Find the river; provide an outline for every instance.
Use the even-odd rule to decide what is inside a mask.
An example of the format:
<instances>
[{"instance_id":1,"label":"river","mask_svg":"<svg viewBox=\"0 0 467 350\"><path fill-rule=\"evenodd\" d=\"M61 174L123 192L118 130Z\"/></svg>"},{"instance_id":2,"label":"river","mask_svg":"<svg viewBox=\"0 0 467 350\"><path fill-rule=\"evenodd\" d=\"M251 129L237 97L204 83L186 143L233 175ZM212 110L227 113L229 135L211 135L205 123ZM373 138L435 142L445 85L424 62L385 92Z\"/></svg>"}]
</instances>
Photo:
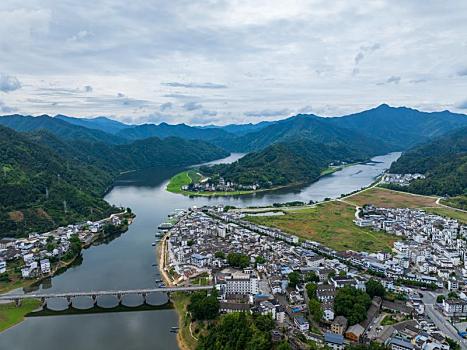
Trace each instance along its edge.
<instances>
[{"instance_id":1,"label":"river","mask_svg":"<svg viewBox=\"0 0 467 350\"><path fill-rule=\"evenodd\" d=\"M105 199L118 206L131 207L137 217L126 233L111 241L84 250L81 264L75 266L40 287L44 292L52 292L82 290L151 288L156 286L155 280L160 278L156 262L155 250L151 245L158 224L165 220L168 214L177 208L183 208L221 203L240 207L266 205L277 202L321 200L327 197L333 198L369 185L395 160L399 157L401 153L393 153L373 158L373 162L351 166L327 176L308 186L234 197L199 197L191 198L167 192L165 188L170 177L183 169L152 169L126 174L116 181L115 186ZM78 315L33 317L28 318L22 323L0 334L0 349L19 350L78 350L91 349L108 350L146 349L157 350L177 349L176 335L170 332L170 328L177 325L177 316L174 310L149 311ZM232 162L243 155L233 153L229 158L209 163ZM49 301L50 307L60 309L64 307L64 300ZM141 301L136 297L129 297L123 300L126 305L136 305ZM76 306L85 308L90 305L90 299L76 300ZM152 296L151 302L155 304L166 302L165 296ZM102 299L98 301L102 306L110 306L115 301Z\"/></svg>"}]
</instances>

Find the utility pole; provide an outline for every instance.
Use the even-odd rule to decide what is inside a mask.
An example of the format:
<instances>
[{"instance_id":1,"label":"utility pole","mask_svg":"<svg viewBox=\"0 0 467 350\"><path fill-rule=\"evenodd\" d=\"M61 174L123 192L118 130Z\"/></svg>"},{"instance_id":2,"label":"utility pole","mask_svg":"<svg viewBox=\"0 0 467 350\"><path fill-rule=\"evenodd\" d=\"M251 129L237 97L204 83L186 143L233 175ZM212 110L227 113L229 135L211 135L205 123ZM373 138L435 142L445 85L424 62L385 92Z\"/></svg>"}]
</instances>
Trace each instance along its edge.
<instances>
[{"instance_id":1,"label":"utility pole","mask_svg":"<svg viewBox=\"0 0 467 350\"><path fill-rule=\"evenodd\" d=\"M67 212L67 203L65 199L63 202L64 210L65 215Z\"/></svg>"}]
</instances>

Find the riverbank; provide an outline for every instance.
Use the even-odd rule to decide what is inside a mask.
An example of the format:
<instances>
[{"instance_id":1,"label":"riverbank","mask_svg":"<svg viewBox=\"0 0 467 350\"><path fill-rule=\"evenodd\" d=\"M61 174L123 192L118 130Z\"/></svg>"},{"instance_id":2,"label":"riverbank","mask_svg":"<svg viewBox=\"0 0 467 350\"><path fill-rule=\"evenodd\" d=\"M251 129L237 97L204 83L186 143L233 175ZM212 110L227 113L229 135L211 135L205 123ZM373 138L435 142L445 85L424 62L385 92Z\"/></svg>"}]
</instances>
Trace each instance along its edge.
<instances>
[{"instance_id":1,"label":"riverbank","mask_svg":"<svg viewBox=\"0 0 467 350\"><path fill-rule=\"evenodd\" d=\"M39 300L24 300L18 308L14 302L9 303L5 304L0 304L0 333L13 326L23 321L26 315L35 310L39 308L41 304Z\"/></svg>"},{"instance_id":2,"label":"riverbank","mask_svg":"<svg viewBox=\"0 0 467 350\"><path fill-rule=\"evenodd\" d=\"M176 292L178 293L172 293L170 298L177 313L178 318L179 330L177 334L177 343L180 350L196 350L197 340L191 334L190 328L191 320L187 310L190 300L188 293ZM162 279L167 286L172 286L176 285L174 280L167 272L167 240L170 234L166 233L160 242L157 246L156 251L157 260L159 263L159 268L162 278Z\"/></svg>"}]
</instances>

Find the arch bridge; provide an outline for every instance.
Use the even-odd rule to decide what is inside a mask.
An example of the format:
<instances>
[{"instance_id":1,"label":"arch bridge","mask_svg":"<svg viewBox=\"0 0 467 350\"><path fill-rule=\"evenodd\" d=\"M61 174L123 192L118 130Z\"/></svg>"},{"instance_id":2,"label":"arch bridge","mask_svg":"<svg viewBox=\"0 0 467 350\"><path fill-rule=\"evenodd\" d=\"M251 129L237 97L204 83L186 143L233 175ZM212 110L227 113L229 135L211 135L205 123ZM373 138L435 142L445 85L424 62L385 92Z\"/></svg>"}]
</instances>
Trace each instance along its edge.
<instances>
[{"instance_id":1,"label":"arch bridge","mask_svg":"<svg viewBox=\"0 0 467 350\"><path fill-rule=\"evenodd\" d=\"M213 286L187 286L185 287L173 287L155 288L141 289L119 290L86 291L67 292L55 293L40 293L18 294L10 294L0 295L0 301L15 301L16 306L20 306L22 300L31 299L40 299L43 307L46 306L48 299L57 298L65 298L70 306L74 297L91 297L95 305L96 304L98 296L115 296L120 304L124 295L141 295L146 303L146 296L151 293L164 292L162 293L181 292L190 292L208 290L212 290Z\"/></svg>"}]
</instances>

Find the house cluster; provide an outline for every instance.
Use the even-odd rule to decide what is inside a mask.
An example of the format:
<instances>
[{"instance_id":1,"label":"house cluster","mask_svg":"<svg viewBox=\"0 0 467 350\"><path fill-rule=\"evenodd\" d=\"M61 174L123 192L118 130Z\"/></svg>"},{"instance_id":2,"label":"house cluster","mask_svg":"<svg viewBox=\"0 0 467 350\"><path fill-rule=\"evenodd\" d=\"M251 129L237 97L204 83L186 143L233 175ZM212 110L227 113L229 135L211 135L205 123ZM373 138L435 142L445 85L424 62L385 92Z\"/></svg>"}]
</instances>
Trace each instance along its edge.
<instances>
[{"instance_id":1,"label":"house cluster","mask_svg":"<svg viewBox=\"0 0 467 350\"><path fill-rule=\"evenodd\" d=\"M105 223L110 223L117 226L121 224L121 218L117 215L113 214L108 218L94 222L89 221L84 223L62 227L56 229L42 234L35 233L31 234L26 238L12 238L6 237L0 239L0 274L7 272L7 268L10 264L15 267L21 267L21 278L34 278L49 275L52 271L52 264L59 261L70 249L70 238L75 234L85 246L91 244L101 231Z\"/></svg>"},{"instance_id":2,"label":"house cluster","mask_svg":"<svg viewBox=\"0 0 467 350\"><path fill-rule=\"evenodd\" d=\"M428 350L437 349L450 350L443 335L425 314L425 305L417 292L396 282L398 278L419 280L424 275L431 282L443 284L443 279L437 275L425 275L413 273L419 255L424 254L425 262L437 264L438 259L453 258L454 254L446 256L445 251L458 246L458 237L465 234L464 228L452 221L419 212L410 214L402 210L394 209L394 213L385 219L399 221L406 215L428 215L430 219L423 219L425 223L432 221L429 237L436 235L441 246L427 249L426 255L422 249L403 248L413 244L408 228L425 231L418 221L416 225L410 224L415 218L407 219L401 232L406 239L395 245L395 256L387 253L374 254L350 252L337 252L313 241L301 241L295 236L287 234L277 229L256 225L244 220L242 212L225 212L222 206L188 209L180 214L178 222L170 229L167 244L168 269L172 271L176 284L188 284L201 275L207 275L219 291L220 311L225 313L242 311L271 315L281 327L288 329L290 334L301 334L308 339L325 344L334 349L342 349L350 342L363 342L376 341L385 344L393 350L412 349ZM366 270L385 271L385 277L378 278L388 291L408 296L404 301L389 301L374 297L364 322L350 325L345 317L335 314L334 300L339 289L349 285L365 292L367 277ZM308 314L308 298L303 281L291 288L288 274L297 270L303 278L311 271L318 278L316 296L323 311L319 332L311 324ZM461 300L448 298L438 305L440 312L445 308L445 315L454 313L459 317L464 310ZM234 268L229 265L229 253L239 253L248 258L245 265ZM373 220L382 215L378 208L366 207L359 216L363 220ZM383 313L392 315L396 323L388 327L377 326ZM462 289L464 285L450 276L447 280L451 289ZM466 267L454 259L452 264L461 270ZM460 244L458 251L465 249L465 245ZM462 253L459 261L465 261Z\"/></svg>"},{"instance_id":3,"label":"house cluster","mask_svg":"<svg viewBox=\"0 0 467 350\"><path fill-rule=\"evenodd\" d=\"M213 181L209 178L202 178L199 182L186 185L182 186L182 190L188 191L201 192L231 192L245 190L256 190L260 188L260 184L245 185L236 183L232 181L226 180L224 178L220 177L218 181Z\"/></svg>"},{"instance_id":4,"label":"house cluster","mask_svg":"<svg viewBox=\"0 0 467 350\"><path fill-rule=\"evenodd\" d=\"M456 291L467 279L467 262L466 258L467 246L467 226L460 224L457 220L449 219L420 210L393 208L379 208L369 205L360 209L359 218L354 221L358 226L367 227L403 237L403 240L394 243L393 254L365 254L364 261L356 259L356 263L364 263L367 267L382 273L388 277L408 279L429 284L433 283L440 287L447 283L450 290Z\"/></svg>"},{"instance_id":5,"label":"house cluster","mask_svg":"<svg viewBox=\"0 0 467 350\"><path fill-rule=\"evenodd\" d=\"M388 174L390 173L386 174L382 177L382 183L385 184L390 184L402 186L407 186L413 181L419 179L423 179L426 177L422 174L417 173L413 174Z\"/></svg>"}]
</instances>

